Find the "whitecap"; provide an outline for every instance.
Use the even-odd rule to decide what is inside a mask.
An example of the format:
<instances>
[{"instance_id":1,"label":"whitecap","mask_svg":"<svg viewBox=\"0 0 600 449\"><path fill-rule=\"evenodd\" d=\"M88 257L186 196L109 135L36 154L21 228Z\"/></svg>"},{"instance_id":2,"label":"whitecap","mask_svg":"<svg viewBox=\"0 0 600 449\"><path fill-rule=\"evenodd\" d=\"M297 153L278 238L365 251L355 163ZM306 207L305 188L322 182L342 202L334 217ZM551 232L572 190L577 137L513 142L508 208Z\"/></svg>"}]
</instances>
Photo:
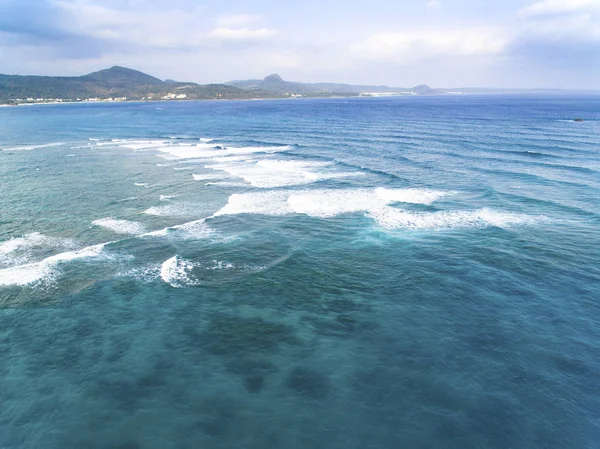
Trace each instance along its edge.
<instances>
[{"instance_id":1,"label":"whitecap","mask_svg":"<svg viewBox=\"0 0 600 449\"><path fill-rule=\"evenodd\" d=\"M226 261L215 260L199 262L194 262L181 258L178 256L174 256L163 263L160 270L160 277L166 283L175 288L181 288L201 285L203 282L193 276L192 271L196 271L197 274L208 271L213 271L234 270L244 272L248 274L265 270L268 267L262 266L256 266L245 264L237 264Z\"/></svg>"},{"instance_id":2,"label":"whitecap","mask_svg":"<svg viewBox=\"0 0 600 449\"><path fill-rule=\"evenodd\" d=\"M280 191L266 191L262 192L255 192L231 195L228 199L228 203L214 215L217 216L223 215L246 214L283 215L295 212L288 203L290 192Z\"/></svg>"},{"instance_id":3,"label":"whitecap","mask_svg":"<svg viewBox=\"0 0 600 449\"><path fill-rule=\"evenodd\" d=\"M10 151L29 151L37 149L47 148L60 146L65 144L62 142L55 142L53 143L42 144L34 145L29 145L13 147L9 148L5 148L5 150Z\"/></svg>"},{"instance_id":4,"label":"whitecap","mask_svg":"<svg viewBox=\"0 0 600 449\"><path fill-rule=\"evenodd\" d=\"M25 263L30 259L35 251L46 251L59 248L63 249L74 248L75 242L71 239L55 237L50 237L37 232L0 242L0 266L7 266L19 263Z\"/></svg>"},{"instance_id":5,"label":"whitecap","mask_svg":"<svg viewBox=\"0 0 600 449\"><path fill-rule=\"evenodd\" d=\"M198 285L198 282L193 280L189 277L189 272L195 267L194 263L184 259L180 259L177 255L163 262L160 272L160 276L163 281L175 288L181 288L187 286L191 286Z\"/></svg>"},{"instance_id":6,"label":"whitecap","mask_svg":"<svg viewBox=\"0 0 600 449\"><path fill-rule=\"evenodd\" d=\"M229 197L228 202L215 216L239 214L259 214L277 216L289 214L305 214L313 217L329 218L348 213L365 212L367 217L372 218L383 228L391 230L401 228L438 230L465 227L495 227L506 228L516 225L528 225L536 223L545 218L494 210L486 208L474 210L429 212L409 211L389 206L399 202L418 204L428 204L453 192L442 192L424 189L365 189L306 190L302 191L269 191L234 194Z\"/></svg>"},{"instance_id":7,"label":"whitecap","mask_svg":"<svg viewBox=\"0 0 600 449\"><path fill-rule=\"evenodd\" d=\"M53 281L58 274L58 266L63 263L79 259L92 258L100 257L105 246L113 242L109 242L88 247L76 251L61 253L47 258L39 262L26 264L12 267L0 270L0 286L23 286L40 283L47 283Z\"/></svg>"},{"instance_id":8,"label":"whitecap","mask_svg":"<svg viewBox=\"0 0 600 449\"><path fill-rule=\"evenodd\" d=\"M526 215L503 212L485 208L474 210L426 212L414 212L388 207L368 211L366 215L375 220L382 228L393 230L402 228L426 230L444 230L458 228L478 228L491 227L508 228L515 225L532 224L542 217L535 218Z\"/></svg>"},{"instance_id":9,"label":"whitecap","mask_svg":"<svg viewBox=\"0 0 600 449\"><path fill-rule=\"evenodd\" d=\"M171 231L179 231L178 235L180 238L193 240L213 237L218 235L217 231L206 223L206 218L189 222L183 224L165 228L143 234L141 237L155 237L166 236Z\"/></svg>"},{"instance_id":10,"label":"whitecap","mask_svg":"<svg viewBox=\"0 0 600 449\"><path fill-rule=\"evenodd\" d=\"M148 183L135 183L135 186L139 187L143 187L148 188L150 187L150 184Z\"/></svg>"},{"instance_id":11,"label":"whitecap","mask_svg":"<svg viewBox=\"0 0 600 449\"><path fill-rule=\"evenodd\" d=\"M194 174L192 175L194 179L194 180L198 181L215 180L223 179L223 178L228 176L220 174L204 173L206 174Z\"/></svg>"},{"instance_id":12,"label":"whitecap","mask_svg":"<svg viewBox=\"0 0 600 449\"><path fill-rule=\"evenodd\" d=\"M226 147L218 148L211 144L201 143L196 145L176 144L157 147L157 150L168 154L172 157L179 159L206 158L225 156L246 155L256 153L268 153L283 152L289 150L289 146L254 147Z\"/></svg>"},{"instance_id":13,"label":"whitecap","mask_svg":"<svg viewBox=\"0 0 600 449\"><path fill-rule=\"evenodd\" d=\"M109 217L106 218L100 219L93 222L92 221L92 225L102 227L116 233L123 234L132 235L136 235L141 234L145 232L145 226L139 222L135 222L126 220L120 220Z\"/></svg>"},{"instance_id":14,"label":"whitecap","mask_svg":"<svg viewBox=\"0 0 600 449\"><path fill-rule=\"evenodd\" d=\"M324 180L363 175L363 172L349 172L323 171L323 169L332 165L332 162L326 162L291 160L282 160L264 159L257 161L253 161L207 165L204 167L215 170L224 171L233 176L241 178L252 186L260 188L272 188L308 184Z\"/></svg>"},{"instance_id":15,"label":"whitecap","mask_svg":"<svg viewBox=\"0 0 600 449\"><path fill-rule=\"evenodd\" d=\"M187 216L193 215L198 213L199 206L194 204L186 203L169 203L164 205L151 207L141 213L146 215L166 217Z\"/></svg>"},{"instance_id":16,"label":"whitecap","mask_svg":"<svg viewBox=\"0 0 600 449\"><path fill-rule=\"evenodd\" d=\"M448 192L425 189L411 188L413 189L399 189L377 188L375 191L376 195L387 203L397 202L419 204L431 204L441 198L452 194L454 192Z\"/></svg>"},{"instance_id":17,"label":"whitecap","mask_svg":"<svg viewBox=\"0 0 600 449\"><path fill-rule=\"evenodd\" d=\"M291 191L275 191L253 192L231 195L228 200L228 204L214 215L249 214L282 215L294 213L304 214L316 217L327 218L346 213L351 213L376 209L397 202L403 202L417 204L429 204L449 193L420 189L408 189L357 188L353 189L322 189Z\"/></svg>"}]
</instances>

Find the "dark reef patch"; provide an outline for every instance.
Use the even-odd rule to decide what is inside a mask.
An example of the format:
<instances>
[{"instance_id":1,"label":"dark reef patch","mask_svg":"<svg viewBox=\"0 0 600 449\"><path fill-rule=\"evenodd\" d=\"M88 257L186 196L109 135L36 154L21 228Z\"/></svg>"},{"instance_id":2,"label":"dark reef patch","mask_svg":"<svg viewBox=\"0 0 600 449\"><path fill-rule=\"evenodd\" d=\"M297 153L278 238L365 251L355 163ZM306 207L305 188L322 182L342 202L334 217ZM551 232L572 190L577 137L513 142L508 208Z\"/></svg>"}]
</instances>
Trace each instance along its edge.
<instances>
[{"instance_id":1,"label":"dark reef patch","mask_svg":"<svg viewBox=\"0 0 600 449\"><path fill-rule=\"evenodd\" d=\"M269 362L264 360L242 359L236 359L226 365L226 369L231 373L239 375L242 379L246 388L249 392L256 393L260 392L263 388L264 382L268 375L278 370L277 367Z\"/></svg>"},{"instance_id":2,"label":"dark reef patch","mask_svg":"<svg viewBox=\"0 0 600 449\"><path fill-rule=\"evenodd\" d=\"M261 318L248 318L229 315L221 315L212 319L207 329L201 336L206 349L213 354L225 355L232 354L267 353L277 351L282 344L293 345L299 344L299 340L290 326L265 320Z\"/></svg>"},{"instance_id":3,"label":"dark reef patch","mask_svg":"<svg viewBox=\"0 0 600 449\"><path fill-rule=\"evenodd\" d=\"M296 393L312 399L318 399L325 398L329 393L330 388L329 383L329 379L324 375L313 369L306 367L296 367L291 372L287 380L287 386Z\"/></svg>"}]
</instances>

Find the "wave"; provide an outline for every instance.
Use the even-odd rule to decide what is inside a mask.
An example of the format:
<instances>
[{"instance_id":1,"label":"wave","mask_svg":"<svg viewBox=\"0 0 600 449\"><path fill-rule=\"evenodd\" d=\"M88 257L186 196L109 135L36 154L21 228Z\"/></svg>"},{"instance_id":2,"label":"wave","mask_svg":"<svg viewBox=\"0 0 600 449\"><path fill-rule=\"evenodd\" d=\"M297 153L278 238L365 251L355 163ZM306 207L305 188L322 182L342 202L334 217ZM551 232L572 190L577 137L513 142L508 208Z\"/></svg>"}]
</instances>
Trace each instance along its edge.
<instances>
[{"instance_id":1,"label":"wave","mask_svg":"<svg viewBox=\"0 0 600 449\"><path fill-rule=\"evenodd\" d=\"M8 266L29 261L35 252L44 252L55 249L69 249L75 247L75 242L71 239L55 237L50 237L37 232L0 242L0 266Z\"/></svg>"},{"instance_id":2,"label":"wave","mask_svg":"<svg viewBox=\"0 0 600 449\"><path fill-rule=\"evenodd\" d=\"M54 142L52 143L43 144L31 145L19 146L7 148L4 148L4 150L9 151L28 151L45 148L55 147L60 146L65 144L62 142Z\"/></svg>"},{"instance_id":3,"label":"wave","mask_svg":"<svg viewBox=\"0 0 600 449\"><path fill-rule=\"evenodd\" d=\"M120 220L109 217L106 218L100 219L93 222L92 221L92 225L102 227L118 234L137 235L141 234L145 232L145 226L138 222L134 222L126 220Z\"/></svg>"},{"instance_id":4,"label":"wave","mask_svg":"<svg viewBox=\"0 0 600 449\"><path fill-rule=\"evenodd\" d=\"M227 205L217 212L215 216L221 215L244 214L285 215L295 213L325 218L347 213L366 211L399 202L417 204L430 204L442 197L453 193L422 189L355 188L357 189L343 189L288 191L271 191L234 194L229 197Z\"/></svg>"},{"instance_id":5,"label":"wave","mask_svg":"<svg viewBox=\"0 0 600 449\"><path fill-rule=\"evenodd\" d=\"M268 267L243 264L236 264L231 262L215 260L199 262L194 262L175 256L165 261L161 266L160 273L161 279L166 283L175 288L180 288L203 285L211 281L199 279L197 275L200 274L218 271L232 270L246 274L255 273L265 270Z\"/></svg>"},{"instance_id":6,"label":"wave","mask_svg":"<svg viewBox=\"0 0 600 449\"><path fill-rule=\"evenodd\" d=\"M190 278L188 273L196 266L191 262L180 258L178 256L174 256L163 263L160 272L160 276L163 281L175 288L181 288L187 286L191 286L198 285L198 283Z\"/></svg>"},{"instance_id":7,"label":"wave","mask_svg":"<svg viewBox=\"0 0 600 449\"><path fill-rule=\"evenodd\" d=\"M323 180L333 179L364 175L360 172L345 172L323 171L324 168L332 166L333 162L326 162L291 160L264 159L257 161L241 162L230 164L225 163L210 165L205 165L205 168L222 171L226 172L231 175L242 179L254 187L263 188L268 188L283 187L308 184Z\"/></svg>"},{"instance_id":8,"label":"wave","mask_svg":"<svg viewBox=\"0 0 600 449\"><path fill-rule=\"evenodd\" d=\"M151 207L142 212L143 214L153 216L167 217L188 216L198 215L198 211L201 207L197 204L187 203L179 203L171 202L164 205Z\"/></svg>"},{"instance_id":9,"label":"wave","mask_svg":"<svg viewBox=\"0 0 600 449\"><path fill-rule=\"evenodd\" d=\"M493 227L506 228L516 225L533 224L543 218L492 210L485 208L476 210L456 211L421 212L412 212L391 207L369 210L366 215L374 220L383 228L390 230L403 228L425 230L444 230L457 228L474 227L478 228Z\"/></svg>"},{"instance_id":10,"label":"wave","mask_svg":"<svg viewBox=\"0 0 600 449\"><path fill-rule=\"evenodd\" d=\"M171 231L180 231L179 236L185 239L200 239L213 237L218 235L217 231L206 223L206 218L189 222L183 224L165 228L159 230L146 233L141 235L141 237L166 236Z\"/></svg>"},{"instance_id":11,"label":"wave","mask_svg":"<svg viewBox=\"0 0 600 449\"><path fill-rule=\"evenodd\" d=\"M150 187L150 184L148 183L135 183L135 186L139 187L143 187L148 188Z\"/></svg>"},{"instance_id":12,"label":"wave","mask_svg":"<svg viewBox=\"0 0 600 449\"><path fill-rule=\"evenodd\" d=\"M61 253L47 258L39 262L26 264L3 269L0 270L0 286L25 286L33 284L48 283L54 280L59 273L58 268L60 264L80 259L92 258L96 258L101 256L105 246L114 242L108 242L103 244L87 247L76 251Z\"/></svg>"},{"instance_id":13,"label":"wave","mask_svg":"<svg viewBox=\"0 0 600 449\"><path fill-rule=\"evenodd\" d=\"M215 216L227 215L244 214L283 215L294 213L294 211L288 203L291 192L287 191L266 191L264 192L257 192L238 194L234 194L229 197L228 202L224 207L215 213Z\"/></svg>"},{"instance_id":14,"label":"wave","mask_svg":"<svg viewBox=\"0 0 600 449\"><path fill-rule=\"evenodd\" d=\"M533 217L528 215L505 212L486 208L474 210L423 212L410 211L390 206L395 203L418 204L428 205L445 196L454 193L422 189L377 189L352 189L292 191L277 191L255 192L231 195L226 206L216 213L215 216L242 214L257 214L277 216L292 214L303 214L318 218L331 218L339 215L362 212L383 228L390 230L402 228L412 229L437 230L465 227L492 227L506 228L514 225L533 224L545 219L541 216Z\"/></svg>"},{"instance_id":15,"label":"wave","mask_svg":"<svg viewBox=\"0 0 600 449\"><path fill-rule=\"evenodd\" d=\"M217 180L222 179L227 177L226 175L209 173L205 173L207 174L194 174L192 175L194 180L197 181L213 180Z\"/></svg>"}]
</instances>

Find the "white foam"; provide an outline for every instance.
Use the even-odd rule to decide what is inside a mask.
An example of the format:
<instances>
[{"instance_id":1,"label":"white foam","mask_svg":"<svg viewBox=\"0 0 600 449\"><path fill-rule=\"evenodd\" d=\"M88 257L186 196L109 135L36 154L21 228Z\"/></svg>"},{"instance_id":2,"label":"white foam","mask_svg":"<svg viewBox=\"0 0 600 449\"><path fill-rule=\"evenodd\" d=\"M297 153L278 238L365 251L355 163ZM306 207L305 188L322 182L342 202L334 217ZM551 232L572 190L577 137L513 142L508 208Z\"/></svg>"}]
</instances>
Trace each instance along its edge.
<instances>
[{"instance_id":1,"label":"white foam","mask_svg":"<svg viewBox=\"0 0 600 449\"><path fill-rule=\"evenodd\" d=\"M443 197L453 193L447 192L424 189L397 189L377 188L374 193L380 198L386 202L386 204L397 202L419 204L430 204Z\"/></svg>"},{"instance_id":2,"label":"white foam","mask_svg":"<svg viewBox=\"0 0 600 449\"><path fill-rule=\"evenodd\" d=\"M214 237L214 236L218 235L217 231L211 227L206 223L206 219L199 219L201 220L196 220L179 225L165 228L155 231L143 234L141 237L167 236L170 231L179 231L178 237L191 240Z\"/></svg>"},{"instance_id":3,"label":"white foam","mask_svg":"<svg viewBox=\"0 0 600 449\"><path fill-rule=\"evenodd\" d=\"M204 166L209 169L224 171L233 176L241 178L248 183L255 187L262 188L269 188L290 186L307 184L322 180L362 175L364 173L358 172L349 173L330 171L323 171L324 168L333 164L329 162L304 161L294 160L282 160L264 159L257 161L250 161L234 163L224 163Z\"/></svg>"},{"instance_id":4,"label":"white foam","mask_svg":"<svg viewBox=\"0 0 600 449\"><path fill-rule=\"evenodd\" d=\"M350 213L369 210L371 208L385 202L378 197L373 189L339 189L337 190L321 190L307 191L290 195L288 202L292 210L296 213L301 213L317 217L326 218L346 213Z\"/></svg>"},{"instance_id":5,"label":"white foam","mask_svg":"<svg viewBox=\"0 0 600 449\"><path fill-rule=\"evenodd\" d=\"M536 218L520 214L506 213L485 208L476 210L456 211L421 212L412 212L391 207L385 207L368 211L366 215L375 220L381 227L391 230L403 228L429 230L442 230L458 228L474 228L494 227L507 228L516 225L536 223L541 217Z\"/></svg>"},{"instance_id":6,"label":"white foam","mask_svg":"<svg viewBox=\"0 0 600 449\"><path fill-rule=\"evenodd\" d=\"M159 206L155 206L148 209L142 213L146 215L166 217L188 216L193 215L197 215L200 209L202 210L200 206L195 204L189 203L176 203L172 202L167 204Z\"/></svg>"},{"instance_id":7,"label":"white foam","mask_svg":"<svg viewBox=\"0 0 600 449\"><path fill-rule=\"evenodd\" d=\"M62 248L66 249L71 248L75 245L74 241L70 239L46 236L36 232L20 237L11 239L6 241L0 242L0 266L7 266L19 263L26 263L31 257L31 253L36 250L41 251L46 251L50 249Z\"/></svg>"},{"instance_id":8,"label":"white foam","mask_svg":"<svg viewBox=\"0 0 600 449\"><path fill-rule=\"evenodd\" d=\"M327 218L346 213L351 213L380 208L396 202L403 202L417 204L429 204L448 193L421 189L386 189L358 188L356 189L321 189L294 191L276 191L254 192L231 195L226 206L216 213L216 215L225 215L246 213L250 214L283 215L293 213L304 214L316 217Z\"/></svg>"},{"instance_id":9,"label":"white foam","mask_svg":"<svg viewBox=\"0 0 600 449\"><path fill-rule=\"evenodd\" d=\"M120 220L109 217L101 219L92 222L93 225L102 227L112 231L119 234L136 235L141 234L145 232L145 228L143 224L136 222L125 220Z\"/></svg>"},{"instance_id":10,"label":"white foam","mask_svg":"<svg viewBox=\"0 0 600 449\"><path fill-rule=\"evenodd\" d=\"M157 140L151 140L147 141L130 141L122 142L118 145L121 147L135 150L139 150L152 149L161 147L165 145L165 141Z\"/></svg>"},{"instance_id":11,"label":"white foam","mask_svg":"<svg viewBox=\"0 0 600 449\"><path fill-rule=\"evenodd\" d=\"M191 286L198 285L198 281L191 280L188 273L196 266L191 262L184 259L180 259L178 256L174 256L163 263L160 272L160 276L163 281L175 288L181 288L187 286Z\"/></svg>"},{"instance_id":12,"label":"white foam","mask_svg":"<svg viewBox=\"0 0 600 449\"><path fill-rule=\"evenodd\" d=\"M192 175L194 179L194 180L198 181L215 180L223 179L223 178L227 177L227 175L221 174L205 173L207 174L194 174Z\"/></svg>"},{"instance_id":13,"label":"white foam","mask_svg":"<svg viewBox=\"0 0 600 449\"><path fill-rule=\"evenodd\" d=\"M215 229L211 227L206 223L206 219L201 219L173 227L174 230L180 231L181 237L189 239L196 239L209 238L213 237L218 234Z\"/></svg>"},{"instance_id":14,"label":"white foam","mask_svg":"<svg viewBox=\"0 0 600 449\"><path fill-rule=\"evenodd\" d=\"M212 161L218 163L237 162L239 161L254 162L254 160L248 158L248 156L226 156L224 157L213 157L209 159Z\"/></svg>"},{"instance_id":15,"label":"white foam","mask_svg":"<svg viewBox=\"0 0 600 449\"><path fill-rule=\"evenodd\" d=\"M296 213L321 218L328 218L349 213L364 212L382 227L389 230L402 228L438 230L465 227L495 227L506 228L516 225L536 223L545 218L492 210L487 208L474 210L458 211L417 212L391 207L391 204L400 202L418 204L428 204L450 193L429 190L413 189L368 189L343 189L291 191L275 191L253 192L231 195L226 206L217 212L214 216L240 214L260 214L277 216Z\"/></svg>"},{"instance_id":16,"label":"white foam","mask_svg":"<svg viewBox=\"0 0 600 449\"><path fill-rule=\"evenodd\" d=\"M268 268L264 266L254 266L245 264L237 265L233 263L225 261L214 260L202 262L194 262L175 256L163 262L160 271L160 276L163 281L175 288L181 288L202 285L201 281L192 277L192 270L218 271L225 270L236 270L248 272L257 272Z\"/></svg>"},{"instance_id":17,"label":"white foam","mask_svg":"<svg viewBox=\"0 0 600 449\"><path fill-rule=\"evenodd\" d=\"M216 186L230 188L234 187L236 188L243 187L248 188L247 184L245 184L241 182L238 183L234 182L209 182L204 184L207 186Z\"/></svg>"},{"instance_id":18,"label":"white foam","mask_svg":"<svg viewBox=\"0 0 600 449\"><path fill-rule=\"evenodd\" d=\"M60 146L65 144L61 142L56 142L52 143L35 145L20 146L8 148L5 148L5 150L10 151L30 151L32 150L46 148L55 147Z\"/></svg>"},{"instance_id":19,"label":"white foam","mask_svg":"<svg viewBox=\"0 0 600 449\"><path fill-rule=\"evenodd\" d=\"M217 212L214 216L240 214L253 214L276 215L286 215L294 212L288 203L290 192L280 191L267 191L263 192L255 192L239 194L234 194L229 197L227 205Z\"/></svg>"},{"instance_id":20,"label":"white foam","mask_svg":"<svg viewBox=\"0 0 600 449\"><path fill-rule=\"evenodd\" d=\"M268 153L281 152L289 150L289 146L254 147L228 147L216 148L213 144L201 143L196 145L182 144L167 145L155 148L159 151L166 153L175 158L180 159L205 158L210 158L226 156L245 155L256 153Z\"/></svg>"},{"instance_id":21,"label":"white foam","mask_svg":"<svg viewBox=\"0 0 600 449\"><path fill-rule=\"evenodd\" d=\"M50 282L58 275L57 269L60 264L78 259L93 258L100 256L105 246L113 242L108 242L103 244L87 247L77 251L61 253L47 258L39 262L22 265L0 270L0 286L7 286L11 285L18 286L24 286L44 282Z\"/></svg>"},{"instance_id":22,"label":"white foam","mask_svg":"<svg viewBox=\"0 0 600 449\"><path fill-rule=\"evenodd\" d=\"M37 232L20 237L0 242L0 255L6 255L16 251L42 245L56 246L53 243L61 241L58 239L49 237Z\"/></svg>"},{"instance_id":23,"label":"white foam","mask_svg":"<svg viewBox=\"0 0 600 449\"><path fill-rule=\"evenodd\" d=\"M135 186L139 187L143 187L148 188L150 187L150 184L148 183L135 183Z\"/></svg>"},{"instance_id":24,"label":"white foam","mask_svg":"<svg viewBox=\"0 0 600 449\"><path fill-rule=\"evenodd\" d=\"M173 198L176 198L180 195L160 195L160 196L159 200L163 202L166 201L168 201Z\"/></svg>"}]
</instances>

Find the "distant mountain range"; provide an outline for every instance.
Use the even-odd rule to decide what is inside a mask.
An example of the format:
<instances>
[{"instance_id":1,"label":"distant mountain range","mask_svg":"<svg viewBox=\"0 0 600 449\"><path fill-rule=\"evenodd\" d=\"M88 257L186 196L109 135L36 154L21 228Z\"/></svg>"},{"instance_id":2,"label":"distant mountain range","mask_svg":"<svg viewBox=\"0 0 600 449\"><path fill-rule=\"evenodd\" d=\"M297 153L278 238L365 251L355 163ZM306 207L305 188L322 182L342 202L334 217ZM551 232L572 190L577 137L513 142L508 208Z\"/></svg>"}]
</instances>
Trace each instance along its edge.
<instances>
[{"instance_id":1,"label":"distant mountain range","mask_svg":"<svg viewBox=\"0 0 600 449\"><path fill-rule=\"evenodd\" d=\"M63 77L0 75L0 104L12 104L72 101L114 101L230 99L285 98L302 96L315 97L349 96L410 95L476 94L577 93L600 94L600 91L569 91L554 89L525 90L521 89L483 89L471 88L449 89L434 89L426 85L421 85L409 88L391 87L379 85L355 85L335 83L305 83L285 81L277 74L270 75L261 80L256 79L232 81L227 83L202 85L194 83L169 80L164 81L141 72L120 66L110 68L79 77Z\"/></svg>"},{"instance_id":2,"label":"distant mountain range","mask_svg":"<svg viewBox=\"0 0 600 449\"><path fill-rule=\"evenodd\" d=\"M410 88L399 88L382 85L355 85L335 83L305 83L284 81L279 75L273 74L261 80L254 79L250 80L232 81L225 84L252 91L257 90L274 92L282 94L288 93L309 95L317 93L326 94L356 94L356 95L368 93L387 94L394 93L417 94L439 94L444 92L434 89L426 85L422 85Z\"/></svg>"}]
</instances>

